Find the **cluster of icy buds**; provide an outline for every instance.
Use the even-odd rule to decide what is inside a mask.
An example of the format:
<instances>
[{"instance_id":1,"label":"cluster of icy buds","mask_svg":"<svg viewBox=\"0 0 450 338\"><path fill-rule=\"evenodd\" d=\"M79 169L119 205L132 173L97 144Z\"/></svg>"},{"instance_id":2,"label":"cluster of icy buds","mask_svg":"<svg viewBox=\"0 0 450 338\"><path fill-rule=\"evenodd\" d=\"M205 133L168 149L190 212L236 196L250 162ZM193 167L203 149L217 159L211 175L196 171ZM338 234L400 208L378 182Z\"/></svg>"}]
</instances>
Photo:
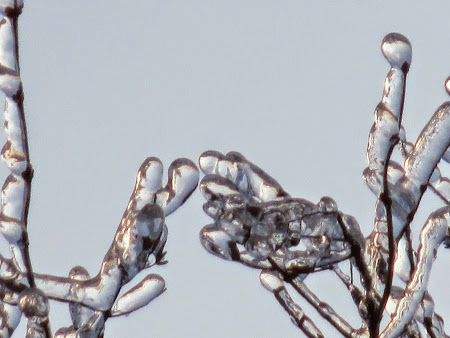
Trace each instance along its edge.
<instances>
[{"instance_id":1,"label":"cluster of icy buds","mask_svg":"<svg viewBox=\"0 0 450 338\"><path fill-rule=\"evenodd\" d=\"M204 211L215 220L214 224L205 226L200 235L203 246L213 253L227 259L235 260L254 267L265 268L275 266L282 271L300 273L315 271L351 257L351 247L345 238L346 234L355 237L356 241L362 241L362 235L358 225L354 219L339 212L335 201L329 197L324 197L316 204L303 199L292 198L280 187L278 183L256 166L248 161L240 154L233 152L225 156L217 152L209 151L201 155L199 162L202 170L206 175L199 186L207 201L204 206Z\"/></svg>"}]
</instances>

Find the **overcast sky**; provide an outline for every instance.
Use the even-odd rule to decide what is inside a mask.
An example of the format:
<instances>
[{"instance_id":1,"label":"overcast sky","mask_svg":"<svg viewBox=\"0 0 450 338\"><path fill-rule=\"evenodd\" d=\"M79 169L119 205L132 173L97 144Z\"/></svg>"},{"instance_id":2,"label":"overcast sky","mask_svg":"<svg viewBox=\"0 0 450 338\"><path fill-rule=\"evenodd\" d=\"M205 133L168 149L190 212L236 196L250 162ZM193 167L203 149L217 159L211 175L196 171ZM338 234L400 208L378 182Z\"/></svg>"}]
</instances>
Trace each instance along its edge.
<instances>
[{"instance_id":1,"label":"overcast sky","mask_svg":"<svg viewBox=\"0 0 450 338\"><path fill-rule=\"evenodd\" d=\"M110 244L133 187L136 171L147 156L159 156L166 167L177 157L187 157L196 162L201 152L210 149L226 152L236 149L277 179L291 195L317 202L325 194L333 197L341 210L356 217L366 235L373 224L375 198L364 185L361 174L366 165L365 149L374 109L381 97L384 78L390 67L380 52L380 42L388 32L399 32L407 36L413 45L413 59L408 81L404 119L408 139L413 141L439 105L448 99L442 83L449 74L450 42L448 20L450 1L435 1L423 6L410 1L378 2L363 6L352 1L327 2L273 1L105 1L40 0L26 2L20 21L21 70L25 89L25 105L32 163L35 169L29 223L33 268L39 272L65 276L74 265L83 265L95 276ZM148 306L125 318L109 319L105 337L297 337L302 335L271 295L259 284L258 271L210 255L201 246L198 239L200 228L212 221L202 213L202 199L198 190L181 209L167 218L169 233L167 246L169 265L146 271L160 273L166 281L167 291ZM358 318L345 290L326 273L307 278L307 284L356 325ZM440 248L429 291L435 299L437 312L450 322L448 282L450 251ZM66 305L52 304L52 331L70 324ZM439 206L427 198L414 226L418 230L428 214ZM336 335L330 328L322 328L328 338ZM23 322L16 336L24 337ZM311 308L305 307L310 316L318 317Z\"/></svg>"}]
</instances>

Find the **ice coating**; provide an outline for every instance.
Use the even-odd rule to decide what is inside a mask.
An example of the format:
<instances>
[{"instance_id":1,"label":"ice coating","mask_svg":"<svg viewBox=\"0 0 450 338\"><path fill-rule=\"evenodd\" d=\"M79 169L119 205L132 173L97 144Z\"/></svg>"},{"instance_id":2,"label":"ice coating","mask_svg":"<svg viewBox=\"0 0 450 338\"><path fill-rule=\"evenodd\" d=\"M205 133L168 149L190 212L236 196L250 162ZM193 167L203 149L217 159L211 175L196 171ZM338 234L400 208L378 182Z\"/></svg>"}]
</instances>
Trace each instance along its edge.
<instances>
[{"instance_id":1,"label":"ice coating","mask_svg":"<svg viewBox=\"0 0 450 338\"><path fill-rule=\"evenodd\" d=\"M450 95L450 76L446 78L445 83L445 89L448 95Z\"/></svg>"},{"instance_id":2,"label":"ice coating","mask_svg":"<svg viewBox=\"0 0 450 338\"><path fill-rule=\"evenodd\" d=\"M31 287L24 290L19 296L19 301L18 306L27 319L27 337L45 338L49 337L50 331L46 323L48 323L49 305L46 295L40 290L33 287Z\"/></svg>"},{"instance_id":3,"label":"ice coating","mask_svg":"<svg viewBox=\"0 0 450 338\"><path fill-rule=\"evenodd\" d=\"M86 270L78 265L69 272L69 278L35 274L35 282L44 295L54 299L68 302L73 325L59 330L56 337L73 337L85 334L97 336L103 332L105 323L109 317L105 317L104 312L109 311L116 316L129 313L146 305L165 290L165 284L163 278L157 275L151 274L117 300L117 296L124 285L129 282L141 271L155 264L164 264L164 246L167 239L167 228L165 224L166 213L171 213L182 204L195 188L197 184L198 171L190 160L184 159L175 160L169 168L168 184L162 188L162 164L158 159L152 157L145 160L138 171L134 189L111 246L103 260L99 273L91 278ZM0 280L13 279L15 288L27 291L29 286L20 271L7 260L0 256ZM8 201L2 213L11 217L20 215L20 211L9 207L15 205ZM7 180L5 191L9 190L8 186L17 187ZM4 194L3 200L10 195ZM11 174L12 180L16 178Z\"/></svg>"},{"instance_id":4,"label":"ice coating","mask_svg":"<svg viewBox=\"0 0 450 338\"><path fill-rule=\"evenodd\" d=\"M405 162L406 177L415 184L419 186L426 184L432 173L450 145L450 102L444 102L437 110L425 127L419 136L414 147L414 151L410 155Z\"/></svg>"},{"instance_id":5,"label":"ice coating","mask_svg":"<svg viewBox=\"0 0 450 338\"><path fill-rule=\"evenodd\" d=\"M119 298L114 305L111 310L111 315L114 316L126 315L138 309L147 305L154 299L160 295L165 289L165 282L163 278L158 275L154 274L150 274L135 286Z\"/></svg>"},{"instance_id":6,"label":"ice coating","mask_svg":"<svg viewBox=\"0 0 450 338\"><path fill-rule=\"evenodd\" d=\"M0 13L1 15L5 15L14 14L21 11L23 6L23 0L1 0L0 3Z\"/></svg>"},{"instance_id":7,"label":"ice coating","mask_svg":"<svg viewBox=\"0 0 450 338\"><path fill-rule=\"evenodd\" d=\"M338 209L336 202L330 197L326 196L321 198L318 204L318 208L320 212L325 213L327 213L336 212Z\"/></svg>"},{"instance_id":8,"label":"ice coating","mask_svg":"<svg viewBox=\"0 0 450 338\"><path fill-rule=\"evenodd\" d=\"M312 271L326 265L344 260L350 256L350 245L345 239L344 231L338 221L340 215L335 201L329 197L323 197L317 204L301 199L292 199L275 180L262 170L235 152L225 155L211 151L202 154L199 160L200 166L207 174L200 183L200 189L207 200L204 206L205 211L215 222L203 228L200 235L202 245L210 252L228 260L239 260L244 264L259 267L266 264L268 259L279 268L288 271ZM236 183L244 179L239 175L229 175L229 171L216 170L221 166L226 161L226 166L235 168L239 172L243 167L250 189L240 188ZM362 237L359 227L354 221L352 231L357 238Z\"/></svg>"},{"instance_id":9,"label":"ice coating","mask_svg":"<svg viewBox=\"0 0 450 338\"><path fill-rule=\"evenodd\" d=\"M401 334L405 327L413 318L426 292L431 271L432 264L436 256L437 249L442 242L449 236L450 222L450 207L446 206L431 214L421 232L421 246L418 253L417 267L410 282L409 282L405 291L405 295L399 302L394 316L381 336L381 338L396 337ZM428 317L432 316L428 313Z\"/></svg>"},{"instance_id":10,"label":"ice coating","mask_svg":"<svg viewBox=\"0 0 450 338\"><path fill-rule=\"evenodd\" d=\"M283 282L274 272L270 271L266 271L262 270L260 274L260 281L261 283L268 291L275 292L280 289L284 287L284 283Z\"/></svg>"},{"instance_id":11,"label":"ice coating","mask_svg":"<svg viewBox=\"0 0 450 338\"><path fill-rule=\"evenodd\" d=\"M236 245L228 235L226 232L218 229L213 225L205 226L200 233L200 241L204 248L208 250L211 253L218 256L223 259L230 260L239 259L239 251Z\"/></svg>"},{"instance_id":12,"label":"ice coating","mask_svg":"<svg viewBox=\"0 0 450 338\"><path fill-rule=\"evenodd\" d=\"M412 51L411 44L407 38L401 34L397 33L390 33L384 37L381 45L381 49L383 54L392 67L400 69L404 68L406 63L406 71L408 70L410 63L411 65Z\"/></svg>"},{"instance_id":13,"label":"ice coating","mask_svg":"<svg viewBox=\"0 0 450 338\"><path fill-rule=\"evenodd\" d=\"M17 277L12 284L15 288L7 290L7 294L15 294L12 298L17 298L19 292L25 292L30 285L34 291L34 275L32 269L28 245L27 220L33 171L29 160L28 147L23 105L23 90L19 70L18 43L17 22L23 6L23 1L0 1L0 11L3 17L0 21L0 89L5 94L4 117L4 126L6 141L1 152L1 156L10 173L2 187L0 218L0 231L8 243L12 254L12 264L8 267L16 270L15 275L21 274L21 277ZM35 296L44 302L43 298L38 297L38 290L28 295L24 294L22 301L25 305L21 309L15 305L7 304L0 300L0 317L2 324L0 328L0 336L9 337L14 331L20 320L22 310L28 309L27 305ZM48 321L39 322L41 317L32 315L28 320L28 332L37 337L41 335L51 335Z\"/></svg>"},{"instance_id":14,"label":"ice coating","mask_svg":"<svg viewBox=\"0 0 450 338\"><path fill-rule=\"evenodd\" d=\"M365 239L355 218L339 212L335 201L325 196L316 204L289 196L275 180L238 153L222 154L216 151L208 151L199 156L200 169L206 174L199 187L206 200L203 209L215 222L204 227L201 233L203 246L210 252L224 259L238 261L245 265L263 270L260 275L261 284L271 291L296 324L309 336L322 336L311 326L304 326L302 320L309 323L303 311L290 297L283 284L289 284L344 336L374 337L379 335L384 309L395 318L402 318L403 328L394 335L417 336L421 334L446 337L442 318L434 312L433 299L425 290L431 265L438 247L450 243L448 222L434 212L422 230L419 250L411 238L410 227L424 192L429 188L448 209L450 190L450 181L441 175L438 166L450 163L450 130L448 125L449 103L442 104L427 124L414 144L406 140L406 132L402 124L407 75L410 69L412 52L411 45L407 38L397 33L390 33L383 39L381 50L391 67L385 79L382 97L374 112L374 122L370 131L367 149L367 167L362 174L366 183L376 196L374 231ZM332 269L349 290L362 319L361 327L355 330L327 304L322 302L302 281L307 276L322 269ZM352 269L357 269L361 278L360 286L338 266L349 258ZM408 308L411 317L402 316L400 307ZM398 155L405 161L396 162L391 159ZM444 84L449 94L450 76ZM395 279L401 286L393 285L394 274L401 278ZM407 284L413 271L416 276Z\"/></svg>"},{"instance_id":15,"label":"ice coating","mask_svg":"<svg viewBox=\"0 0 450 338\"><path fill-rule=\"evenodd\" d=\"M193 192L198 184L199 174L198 170L194 163L188 159L181 158L174 161L170 166L168 170L168 182L166 186L156 193L156 203L163 208L165 215L169 215L181 206Z\"/></svg>"},{"instance_id":16,"label":"ice coating","mask_svg":"<svg viewBox=\"0 0 450 338\"><path fill-rule=\"evenodd\" d=\"M95 312L91 309L81 305L77 303L69 303L69 311L73 325L73 327L76 331L78 329L88 322L91 317ZM88 272L84 267L80 266L76 266L70 270L69 275L69 279L76 280L85 281L91 278ZM77 293L79 285L75 284L70 288L70 293Z\"/></svg>"},{"instance_id":17,"label":"ice coating","mask_svg":"<svg viewBox=\"0 0 450 338\"><path fill-rule=\"evenodd\" d=\"M0 21L0 89L9 97L14 96L18 91L21 84L21 80L17 70L16 56L14 51L16 43L12 25L12 19L5 16ZM1 11L1 4L0 9Z\"/></svg>"},{"instance_id":18,"label":"ice coating","mask_svg":"<svg viewBox=\"0 0 450 338\"><path fill-rule=\"evenodd\" d=\"M155 264L164 264L164 247L167 237L167 228L165 224L165 216L179 207L195 188L197 184L198 171L190 160L184 159L175 160L169 168L168 184L163 188L162 179L162 165L159 159L150 156L141 165L136 176L136 184L111 245L103 260L99 273L94 277L90 278L87 272L81 267L74 267L67 278L36 274L36 283L51 299L60 299L69 302L73 323L71 327L59 329L56 336L65 337L80 333L98 334L103 331L106 318L102 312L110 310L112 316L127 314L146 305L165 290L164 278L154 274L150 274L118 299L116 299L122 287L129 282L141 271Z\"/></svg>"}]
</instances>

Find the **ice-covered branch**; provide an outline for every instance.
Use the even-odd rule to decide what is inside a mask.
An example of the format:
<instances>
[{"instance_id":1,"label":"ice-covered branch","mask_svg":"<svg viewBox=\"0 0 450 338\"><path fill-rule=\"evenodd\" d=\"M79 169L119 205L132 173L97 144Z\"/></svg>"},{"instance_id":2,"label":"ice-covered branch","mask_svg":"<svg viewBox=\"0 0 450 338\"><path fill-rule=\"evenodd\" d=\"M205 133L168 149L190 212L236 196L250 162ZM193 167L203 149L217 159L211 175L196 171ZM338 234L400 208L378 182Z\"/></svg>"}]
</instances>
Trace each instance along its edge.
<instances>
[{"instance_id":1,"label":"ice-covered branch","mask_svg":"<svg viewBox=\"0 0 450 338\"><path fill-rule=\"evenodd\" d=\"M329 306L322 302L299 280L300 276L306 277L308 273L324 270L354 255L362 260L364 239L358 224L354 218L339 212L335 201L329 197L324 197L316 204L303 199L293 198L288 195L275 180L255 165L248 161L240 154L233 152L226 155L217 152L207 151L201 155L199 161L200 167L206 175L201 182L200 189L207 201L204 205L204 212L214 219L214 223L204 227L200 234L202 245L210 252L226 260L238 261L245 265L261 269L261 283L273 292L277 300L290 315L295 323L309 336L321 336L320 332L297 304L293 302L279 276L287 280L321 315L347 337L357 332Z\"/></svg>"},{"instance_id":2,"label":"ice-covered branch","mask_svg":"<svg viewBox=\"0 0 450 338\"><path fill-rule=\"evenodd\" d=\"M382 338L397 337L403 331L405 327L413 318L426 292L431 271L432 264L434 260L439 246L444 240L450 238L450 207L446 206L431 214L421 232L421 244L419 249L416 269L411 280L408 284L403 297L399 302L394 316L388 325L386 329L381 335Z\"/></svg>"},{"instance_id":3,"label":"ice-covered branch","mask_svg":"<svg viewBox=\"0 0 450 338\"><path fill-rule=\"evenodd\" d=\"M103 325L109 317L130 313L146 305L165 290L165 283L163 278L154 274L150 274L134 287L123 295L118 297L122 287L130 281L141 271L155 264L163 264L165 254L163 250L167 237L167 228L165 222L165 215L174 211L181 206L197 186L198 178L198 170L192 162L186 159L179 159L173 162L169 168L169 180L166 186L162 186L163 167L159 159L151 157L145 160L138 171L135 187L111 245L103 260L99 273L91 279L82 267L74 268L68 278L36 274L36 284L49 298L70 303L71 313L88 312L92 317L84 316L84 320L73 319L72 331L66 328L59 332L60 335L89 330L97 334L103 331ZM96 320L90 321L94 315Z\"/></svg>"},{"instance_id":4,"label":"ice-covered branch","mask_svg":"<svg viewBox=\"0 0 450 338\"><path fill-rule=\"evenodd\" d=\"M369 186L378 196L374 230L370 237L366 247L368 264L376 273L372 279L372 289L370 294L375 297L367 297L367 308L375 307L369 323L370 330L372 335L377 335L378 327L381 321L383 310L389 296L393 278L393 266L395 254L395 240L396 232L394 223L390 185L392 169L391 158L394 148L401 139L400 133L405 94L406 78L411 62L411 45L405 37L396 33L391 33L384 38L381 47L384 56L390 64L391 68L386 77L382 98L375 111L375 120L369 135L367 150L368 167L364 172L364 179Z\"/></svg>"},{"instance_id":5,"label":"ice-covered branch","mask_svg":"<svg viewBox=\"0 0 450 338\"><path fill-rule=\"evenodd\" d=\"M300 326L297 320L306 315L287 293L284 283L291 283L295 290L344 336L378 337L384 311L395 316L384 333L385 337L402 335L417 336L424 332L433 337L445 336L442 318L435 313L432 297L426 290L429 274L436 250L442 242L450 243L447 217L449 198L449 180L441 175L438 165L442 158L446 164L450 161L449 149L450 139L450 102L442 104L424 128L414 145L407 141L402 122L406 88L406 77L411 64L412 48L407 38L397 33L390 33L382 41L382 52L391 67L385 79L383 95L375 110L373 126L370 131L367 149L368 166L363 173L364 180L376 196L374 230L365 239L355 219L338 211L335 201L325 196L316 204L300 198L292 198L274 179L235 151L226 155L213 151L204 152L199 159L200 167L205 175L199 187L206 200L203 211L215 221L200 231L201 242L205 249L225 260L237 261L253 268L261 269L261 283L274 294L278 301L307 335L314 336L319 334L312 322L310 330ZM308 274L327 269L333 269L351 294L362 320L360 328L354 329L333 309L313 293L303 281ZM410 227L422 197L428 186L446 206L432 214L422 231L418 253L414 246ZM339 268L338 263L348 259L351 267L357 269L360 280L359 286ZM392 160L395 151L399 151L405 160L402 164ZM403 286L393 285L394 274L398 276ZM446 81L446 89L450 94L450 76ZM308 325L312 319L306 316Z\"/></svg>"},{"instance_id":6,"label":"ice-covered branch","mask_svg":"<svg viewBox=\"0 0 450 338\"><path fill-rule=\"evenodd\" d=\"M7 178L2 188L0 219L0 231L9 243L12 256L11 264L19 271L24 273L31 288L35 285L29 252L29 245L27 228L31 186L33 174L28 148L28 142L23 103L24 98L22 82L20 76L18 36L18 19L23 7L23 2L17 0L11 1L5 0L0 2L0 13L3 17L0 22L0 88L5 95L4 120L4 128L6 136L6 143L1 151L2 158L11 173ZM29 307L20 305L30 303L26 300L32 298L24 296L22 303L5 305L0 309L2 320L5 324L0 328L2 336L8 337L14 330L19 321L11 318L20 318L21 312ZM51 333L48 318L39 321L40 316L30 315L28 319L28 328L29 334L40 331L39 336L50 337ZM48 301L43 296L31 302Z\"/></svg>"},{"instance_id":7,"label":"ice-covered branch","mask_svg":"<svg viewBox=\"0 0 450 338\"><path fill-rule=\"evenodd\" d=\"M304 332L306 336L314 338L321 338L325 336L322 333L313 322L310 317L308 317L300 306L294 302L292 298L287 291L283 281L274 272L266 271L261 271L260 278L262 284L268 291L272 292L279 304L288 312L291 317L292 322L300 328Z\"/></svg>"},{"instance_id":8,"label":"ice-covered branch","mask_svg":"<svg viewBox=\"0 0 450 338\"><path fill-rule=\"evenodd\" d=\"M151 157L144 162L138 172L135 187L112 243L103 260L99 273L91 278L85 269L79 266L72 269L68 277L58 277L33 273L29 255L27 226L31 184L33 174L29 154L23 102L24 97L20 75L18 51L18 19L23 6L22 1L2 0L0 4L0 12L3 16L0 22L0 88L6 96L4 113L6 142L1 153L3 159L11 173L7 178L2 189L0 217L0 231L10 245L12 257L8 258L0 255L0 280L1 284L0 313L1 318L0 333L1 337L9 337L18 325L22 313L26 316L28 323L27 337L50 337L48 298L68 303L73 325L59 330L57 337L102 337L106 320L110 317L128 314L146 305L165 290L165 280L158 275L150 274L121 296L120 290L141 271L155 264L164 264L164 247L167 237L165 217L179 208L196 188L198 181L198 168L189 160L181 158L174 161L168 169L168 184L162 186L163 167L159 159Z\"/></svg>"}]
</instances>

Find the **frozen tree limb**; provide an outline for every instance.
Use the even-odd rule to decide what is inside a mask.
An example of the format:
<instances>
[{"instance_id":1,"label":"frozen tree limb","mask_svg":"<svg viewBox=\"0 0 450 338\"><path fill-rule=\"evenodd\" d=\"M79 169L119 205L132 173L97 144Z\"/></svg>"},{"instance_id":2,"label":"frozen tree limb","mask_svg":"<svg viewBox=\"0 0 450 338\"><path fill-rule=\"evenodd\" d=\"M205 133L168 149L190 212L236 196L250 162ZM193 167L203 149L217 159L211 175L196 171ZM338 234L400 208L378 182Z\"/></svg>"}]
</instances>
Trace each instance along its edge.
<instances>
[{"instance_id":1,"label":"frozen tree limb","mask_svg":"<svg viewBox=\"0 0 450 338\"><path fill-rule=\"evenodd\" d=\"M23 102L23 89L20 76L18 38L18 19L23 7L23 1L0 1L0 14L4 15L0 23L0 88L6 96L4 110L6 142L1 152L3 160L11 173L6 180L2 188L0 219L0 231L9 243L12 256L11 262L17 270L25 274L28 283L32 289L35 285L29 252L29 244L27 231L31 184L33 172L30 162ZM28 305L24 307L18 306L4 305L1 309L3 322L8 323L1 328L1 334L6 337L10 336L18 324L18 320L10 320L10 318L20 318L21 309L28 309ZM41 316L29 315L28 320L28 331L30 336L39 331L39 336L50 337L51 333L48 318L40 321ZM47 301L42 294L39 299L30 302ZM23 304L28 304L27 300L33 297L29 296L23 298Z\"/></svg>"},{"instance_id":2,"label":"frozen tree limb","mask_svg":"<svg viewBox=\"0 0 450 338\"><path fill-rule=\"evenodd\" d=\"M157 158L148 158L141 166L137 175L135 187L110 248L104 258L99 272L94 278L88 278L80 267L77 279L72 276L68 278L36 274L36 284L49 298L70 303L72 314L76 306L86 307L92 310L96 319L93 323L99 323L98 318L104 316L100 323L104 324L109 317L127 314L144 306L165 291L165 283L163 278L154 274L149 275L133 288L122 296L117 298L122 287L130 281L141 271L155 264L164 264L164 247L167 237L167 228L165 224L165 211L172 212L181 205L196 187L198 178L198 171L193 163L186 159L179 159L173 162L169 169L169 183L162 188L162 164ZM73 330L93 330L97 332L103 332L103 327L99 328L89 320L82 320L82 325L76 323L78 320L74 320Z\"/></svg>"},{"instance_id":3,"label":"frozen tree limb","mask_svg":"<svg viewBox=\"0 0 450 338\"><path fill-rule=\"evenodd\" d=\"M375 110L373 126L370 131L367 149L368 166L363 173L364 180L376 196L374 230L364 238L355 219L338 211L335 201L325 196L316 204L300 198L293 198L270 176L235 151L224 155L215 151L207 151L200 156L199 165L205 175L199 186L206 200L203 210L215 221L201 229L200 238L205 249L225 260L236 261L248 266L262 270L260 278L262 285L272 292L292 318L303 318L304 313L287 293L284 283L289 283L332 325L345 337L378 337L384 313L388 312L393 317L382 337L422 337L426 335L433 337L445 337L443 320L434 310L433 300L426 290L432 263L439 245L450 243L450 231L448 227L449 181L447 177L442 177L438 165L442 158L443 165L449 162L450 126L450 102L442 104L426 125L414 145L406 140L406 134L402 124L407 74L411 64L412 48L407 38L397 33L390 33L382 41L382 51L391 68L386 77L382 98ZM362 322L358 329L352 328L345 319L313 293L303 281L307 276L331 268L348 289L358 309ZM427 187L438 196L445 206L431 214L422 231L418 250L413 244L411 224ZM341 270L337 264L349 259L351 269L355 267L360 278L360 286ZM402 164L393 161L392 157L396 149L405 158ZM300 327L309 337L319 334L314 327L313 331ZM399 277L402 286L393 285L394 275ZM446 81L446 90L450 95L450 76Z\"/></svg>"},{"instance_id":4,"label":"frozen tree limb","mask_svg":"<svg viewBox=\"0 0 450 338\"><path fill-rule=\"evenodd\" d=\"M190 160L182 158L175 160L168 169L168 182L164 187L162 182L163 166L159 159L151 157L145 160L138 172L135 187L112 243L103 260L99 273L91 278L86 270L79 266L72 269L68 277L58 277L33 273L30 259L27 227L31 184L33 172L30 161L23 103L24 98L19 66L18 45L18 18L22 10L23 1L0 0L0 13L3 17L0 22L0 88L6 96L4 109L6 142L0 154L10 172L2 188L0 217L0 231L9 244L12 257L8 259L0 254L0 337L10 337L18 325L22 312L28 320L27 337L50 337L48 298L68 303L73 325L57 330L57 337L102 337L106 320L111 317L128 314L144 306L165 291L165 280L157 275L151 273L123 295L119 296L120 290L141 271L154 265L166 263L164 249L168 232L164 218L180 207L196 188L198 181L198 169Z\"/></svg>"},{"instance_id":5,"label":"frozen tree limb","mask_svg":"<svg viewBox=\"0 0 450 338\"><path fill-rule=\"evenodd\" d=\"M323 197L317 204L301 199L291 198L275 180L255 165L245 159L240 153L232 152L226 155L209 150L199 157L200 168L206 175L200 183L200 189L207 201L204 206L205 212L214 219L215 223L205 226L200 233L201 243L207 250L223 259L237 261L254 268L263 269L260 278L263 286L273 292L277 300L293 319L294 323L302 329L306 335L314 337L321 336L320 330L313 325L302 309L294 302L285 288L280 276L292 285L318 312L344 335L350 337L357 332L327 304L321 301L300 281L309 273L322 270L349 258L353 252L358 251L361 258L365 241L355 219L338 211L335 201L329 197Z\"/></svg>"},{"instance_id":6,"label":"frozen tree limb","mask_svg":"<svg viewBox=\"0 0 450 338\"><path fill-rule=\"evenodd\" d=\"M272 292L278 302L289 314L293 323L299 327L304 332L306 336L315 338L324 337L324 336L314 323L305 313L300 306L294 302L285 287L283 282L274 272L262 271L260 275L260 279L262 284L268 291Z\"/></svg>"},{"instance_id":7,"label":"frozen tree limb","mask_svg":"<svg viewBox=\"0 0 450 338\"><path fill-rule=\"evenodd\" d=\"M396 337L403 331L405 327L413 318L423 298L427 288L432 266L434 260L439 246L446 238L450 238L450 207L444 207L431 214L428 220L422 230L421 235L421 245L419 249L416 269L411 280L408 284L403 297L399 302L394 316L380 337L385 338L392 337Z\"/></svg>"}]
</instances>

